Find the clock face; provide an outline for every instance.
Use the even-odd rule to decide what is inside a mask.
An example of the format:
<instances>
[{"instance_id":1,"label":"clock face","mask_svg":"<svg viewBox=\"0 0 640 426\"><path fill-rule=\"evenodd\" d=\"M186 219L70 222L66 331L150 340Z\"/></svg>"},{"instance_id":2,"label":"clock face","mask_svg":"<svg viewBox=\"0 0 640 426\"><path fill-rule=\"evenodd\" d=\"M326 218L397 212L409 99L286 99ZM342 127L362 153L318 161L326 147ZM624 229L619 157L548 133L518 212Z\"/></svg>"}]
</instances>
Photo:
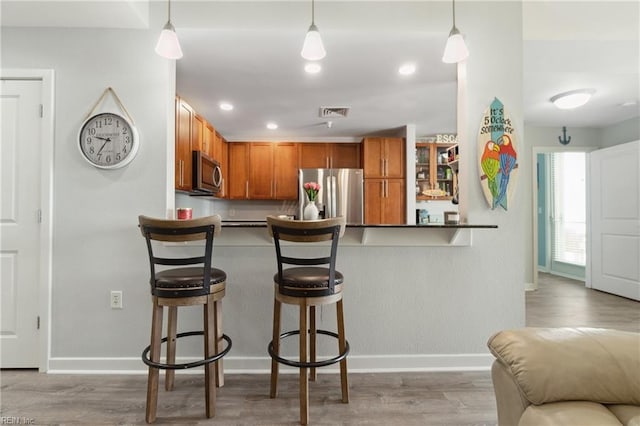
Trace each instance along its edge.
<instances>
[{"instance_id":1,"label":"clock face","mask_svg":"<svg viewBox=\"0 0 640 426\"><path fill-rule=\"evenodd\" d=\"M83 124L79 133L79 147L83 156L88 162L97 167L106 169L119 168L129 163L137 153L138 145L138 137L136 129L122 116L112 113L102 113L89 117Z\"/></svg>"}]
</instances>

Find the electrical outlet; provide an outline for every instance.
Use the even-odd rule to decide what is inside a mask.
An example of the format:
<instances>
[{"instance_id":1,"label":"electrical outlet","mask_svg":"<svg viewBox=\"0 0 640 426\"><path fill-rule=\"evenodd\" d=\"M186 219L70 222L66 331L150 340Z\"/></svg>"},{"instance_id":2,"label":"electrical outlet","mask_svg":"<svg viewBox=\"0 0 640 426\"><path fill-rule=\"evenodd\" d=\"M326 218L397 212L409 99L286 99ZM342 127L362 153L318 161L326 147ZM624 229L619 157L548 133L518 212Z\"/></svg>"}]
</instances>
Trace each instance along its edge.
<instances>
[{"instance_id":1,"label":"electrical outlet","mask_svg":"<svg viewBox=\"0 0 640 426\"><path fill-rule=\"evenodd\" d=\"M112 309L123 309L123 295L122 291L114 291L112 290L110 294L110 305Z\"/></svg>"}]
</instances>

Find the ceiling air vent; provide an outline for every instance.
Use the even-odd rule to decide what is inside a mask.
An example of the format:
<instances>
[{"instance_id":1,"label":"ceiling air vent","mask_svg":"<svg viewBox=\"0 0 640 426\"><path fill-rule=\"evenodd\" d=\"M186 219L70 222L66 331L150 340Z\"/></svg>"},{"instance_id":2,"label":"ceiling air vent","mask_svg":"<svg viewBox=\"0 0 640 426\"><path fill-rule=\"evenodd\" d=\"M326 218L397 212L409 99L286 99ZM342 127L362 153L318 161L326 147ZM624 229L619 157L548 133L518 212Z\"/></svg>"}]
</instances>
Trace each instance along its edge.
<instances>
[{"instance_id":1,"label":"ceiling air vent","mask_svg":"<svg viewBox=\"0 0 640 426\"><path fill-rule=\"evenodd\" d=\"M343 118L347 116L349 111L350 107L320 107L319 114L320 118Z\"/></svg>"}]
</instances>

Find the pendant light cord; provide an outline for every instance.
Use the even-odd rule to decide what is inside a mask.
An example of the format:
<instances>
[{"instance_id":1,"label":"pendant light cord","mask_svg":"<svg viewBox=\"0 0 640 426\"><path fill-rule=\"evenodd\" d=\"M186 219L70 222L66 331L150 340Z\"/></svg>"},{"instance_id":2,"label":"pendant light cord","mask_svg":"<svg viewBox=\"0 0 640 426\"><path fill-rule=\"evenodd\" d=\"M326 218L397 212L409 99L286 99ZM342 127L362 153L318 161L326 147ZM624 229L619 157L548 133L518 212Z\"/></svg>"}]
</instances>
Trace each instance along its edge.
<instances>
[{"instance_id":1,"label":"pendant light cord","mask_svg":"<svg viewBox=\"0 0 640 426\"><path fill-rule=\"evenodd\" d=\"M456 27L455 22L455 0L452 0L452 4L453 20L453 25L454 29Z\"/></svg>"},{"instance_id":2,"label":"pendant light cord","mask_svg":"<svg viewBox=\"0 0 640 426\"><path fill-rule=\"evenodd\" d=\"M312 0L312 25L314 25L314 17L315 13L314 0Z\"/></svg>"},{"instance_id":3,"label":"pendant light cord","mask_svg":"<svg viewBox=\"0 0 640 426\"><path fill-rule=\"evenodd\" d=\"M171 2L172 1L168 0L168 21L170 24L171 20Z\"/></svg>"}]
</instances>

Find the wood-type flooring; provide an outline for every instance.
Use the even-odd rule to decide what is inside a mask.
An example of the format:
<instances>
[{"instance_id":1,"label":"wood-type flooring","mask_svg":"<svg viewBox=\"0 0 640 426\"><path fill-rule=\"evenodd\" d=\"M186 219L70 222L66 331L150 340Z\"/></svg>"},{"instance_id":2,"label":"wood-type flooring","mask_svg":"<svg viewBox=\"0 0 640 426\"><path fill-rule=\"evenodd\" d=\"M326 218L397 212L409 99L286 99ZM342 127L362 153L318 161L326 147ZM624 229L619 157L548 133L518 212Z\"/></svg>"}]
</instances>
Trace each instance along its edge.
<instances>
[{"instance_id":1,"label":"wood-type flooring","mask_svg":"<svg viewBox=\"0 0 640 426\"><path fill-rule=\"evenodd\" d=\"M497 420L495 399L489 371L465 372L382 373L378 374L350 373L350 404L340 403L339 374L319 374L317 382L310 384L310 425L495 425ZM1 370L0 375L0 424L75 425L125 425L144 424L146 375L69 375L43 374L30 370ZM278 399L269 399L269 375L226 374L224 387L217 391L216 416L211 419L204 418L204 390L203 375L177 375L174 392L160 391L157 424L190 425L297 425L299 418L298 385L297 375L281 375ZM526 295L527 326L576 326L603 327L640 331L640 303L585 288L583 283L540 273L539 289Z\"/></svg>"}]
</instances>

